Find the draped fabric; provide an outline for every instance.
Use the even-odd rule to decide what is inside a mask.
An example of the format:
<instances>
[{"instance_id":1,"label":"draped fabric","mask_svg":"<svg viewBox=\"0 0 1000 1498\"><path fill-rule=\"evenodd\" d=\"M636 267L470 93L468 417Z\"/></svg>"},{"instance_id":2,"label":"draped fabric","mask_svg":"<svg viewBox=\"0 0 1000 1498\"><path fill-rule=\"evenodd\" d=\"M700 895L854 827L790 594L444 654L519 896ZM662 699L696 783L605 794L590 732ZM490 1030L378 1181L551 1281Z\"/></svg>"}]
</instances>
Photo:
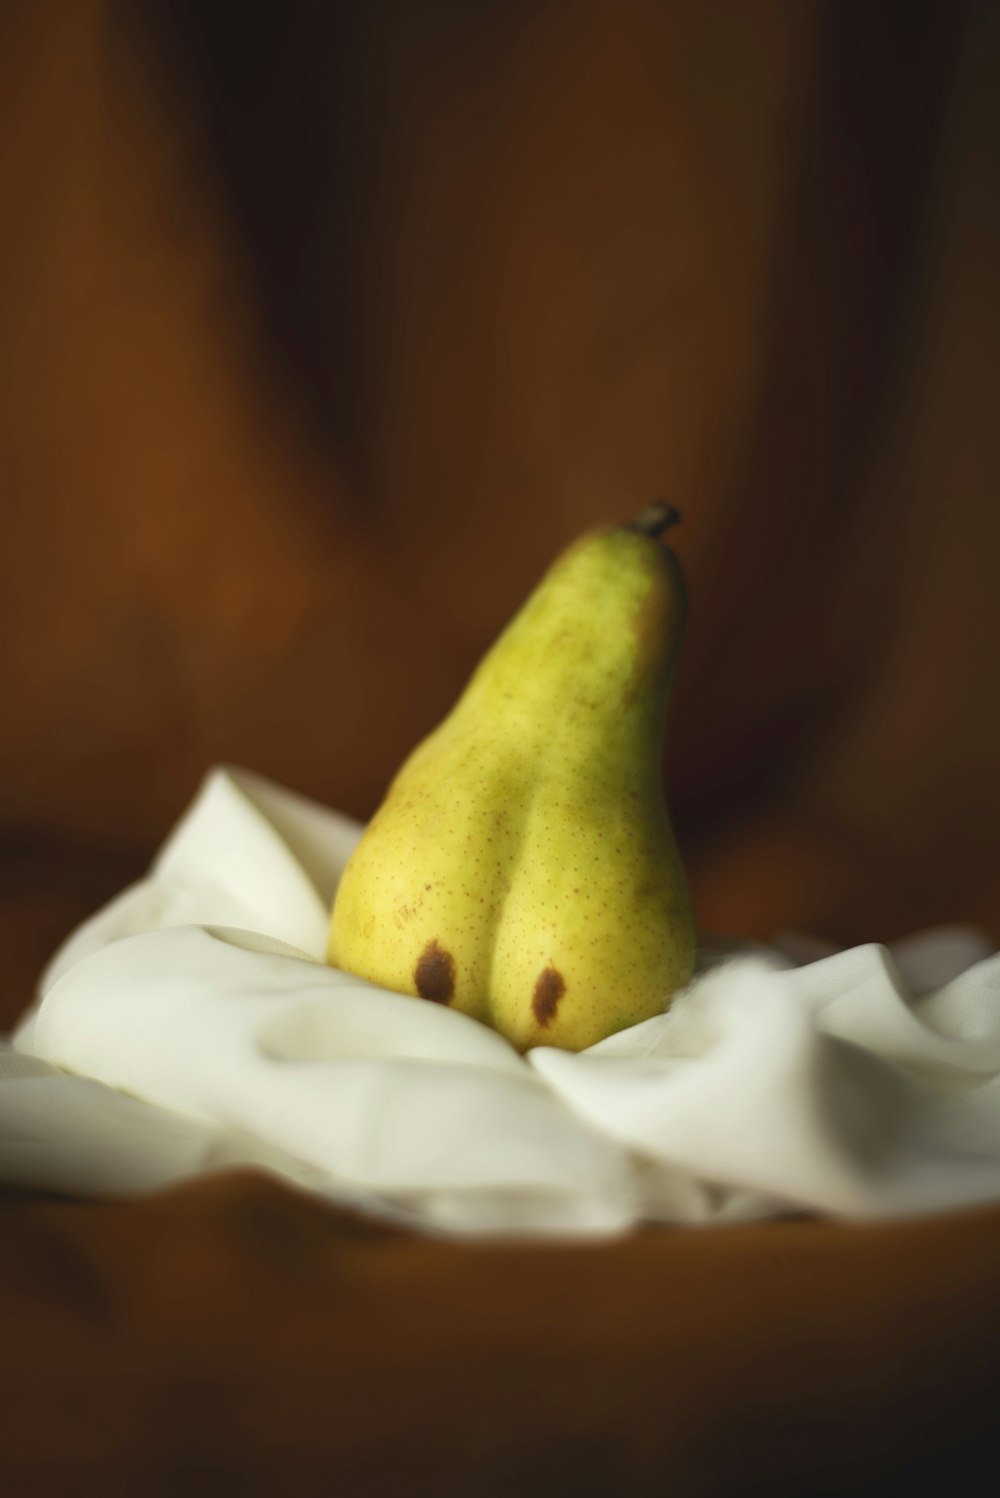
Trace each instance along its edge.
<instances>
[{"instance_id":1,"label":"draped fabric","mask_svg":"<svg viewBox=\"0 0 1000 1498\"><path fill-rule=\"evenodd\" d=\"M96 914L54 955L36 1001L0 1059L0 1180L83 1195L141 1193L228 1165L259 1165L339 1202L431 1232L490 1237L601 1237L653 1222L728 1222L807 1211L859 1220L908 1216L1000 1200L1000 955L971 930L930 932L888 950L877 943L832 953L799 936L771 949L699 952L699 973L668 1011L573 1055L541 1044L522 1057L487 1025L446 1007L382 989L323 963L331 898L360 827L257 776L216 770L143 879Z\"/></svg>"}]
</instances>

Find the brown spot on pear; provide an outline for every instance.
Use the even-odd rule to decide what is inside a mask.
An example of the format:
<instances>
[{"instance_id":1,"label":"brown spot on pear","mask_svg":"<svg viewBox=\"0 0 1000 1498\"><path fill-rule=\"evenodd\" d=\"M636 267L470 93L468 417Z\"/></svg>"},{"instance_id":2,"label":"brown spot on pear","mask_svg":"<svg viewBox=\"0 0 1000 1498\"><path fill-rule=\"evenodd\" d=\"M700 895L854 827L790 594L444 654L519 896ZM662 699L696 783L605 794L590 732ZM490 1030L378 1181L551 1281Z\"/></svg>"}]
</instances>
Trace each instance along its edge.
<instances>
[{"instance_id":1,"label":"brown spot on pear","mask_svg":"<svg viewBox=\"0 0 1000 1498\"><path fill-rule=\"evenodd\" d=\"M455 963L452 954L441 947L434 939L426 945L421 954L414 971L414 981L419 995L432 1002L448 1004L453 997L455 985Z\"/></svg>"},{"instance_id":2,"label":"brown spot on pear","mask_svg":"<svg viewBox=\"0 0 1000 1498\"><path fill-rule=\"evenodd\" d=\"M550 1024L555 1016L558 1005L566 990L566 983L561 973L554 966L549 966L539 976L534 989L532 1001L532 1008L539 1025L544 1028Z\"/></svg>"}]
</instances>

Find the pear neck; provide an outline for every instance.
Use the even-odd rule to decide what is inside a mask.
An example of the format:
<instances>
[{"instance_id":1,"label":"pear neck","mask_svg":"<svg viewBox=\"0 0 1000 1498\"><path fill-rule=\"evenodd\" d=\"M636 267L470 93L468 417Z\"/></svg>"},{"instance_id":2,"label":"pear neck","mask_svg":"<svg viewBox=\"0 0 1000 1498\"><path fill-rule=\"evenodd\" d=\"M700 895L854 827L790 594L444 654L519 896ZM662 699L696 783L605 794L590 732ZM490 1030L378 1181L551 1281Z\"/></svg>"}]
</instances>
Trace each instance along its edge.
<instances>
[{"instance_id":1,"label":"pear neck","mask_svg":"<svg viewBox=\"0 0 1000 1498\"><path fill-rule=\"evenodd\" d=\"M589 753L598 740L626 761L659 766L670 681L680 618L676 565L660 545L648 537L618 529L587 537L559 559L482 661L458 707L463 716L470 712L491 714L500 732L514 735L538 748L546 740L560 743L567 754L575 743Z\"/></svg>"}]
</instances>

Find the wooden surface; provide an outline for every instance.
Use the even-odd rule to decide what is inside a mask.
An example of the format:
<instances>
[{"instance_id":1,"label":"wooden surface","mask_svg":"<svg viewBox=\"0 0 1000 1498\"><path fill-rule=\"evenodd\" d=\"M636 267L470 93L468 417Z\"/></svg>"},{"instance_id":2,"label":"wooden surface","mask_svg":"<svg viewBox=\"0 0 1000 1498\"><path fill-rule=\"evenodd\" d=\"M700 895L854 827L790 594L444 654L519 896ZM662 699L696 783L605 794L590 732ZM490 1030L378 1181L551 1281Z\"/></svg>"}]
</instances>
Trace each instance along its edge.
<instances>
[{"instance_id":1,"label":"wooden surface","mask_svg":"<svg viewBox=\"0 0 1000 1498\"><path fill-rule=\"evenodd\" d=\"M13 1494L64 1493L81 1486L110 1495L235 1494L453 1495L770 1494L779 1495L971 1491L977 1461L995 1463L1000 1451L995 1405L1000 1366L1000 1210L908 1226L836 1227L797 1222L727 1229L647 1232L608 1247L454 1246L374 1231L258 1178L232 1177L168 1193L139 1207L0 1201L0 1300L5 1334L0 1410L5 1488Z\"/></svg>"},{"instance_id":2,"label":"wooden surface","mask_svg":"<svg viewBox=\"0 0 1000 1498\"><path fill-rule=\"evenodd\" d=\"M671 727L668 785L703 929L764 937L793 926L846 942L890 938L939 920L971 920L1000 935L1000 717L994 683L1000 624L996 352L1000 337L996 6L829 0L468 7L462 0L271 8L264 22L191 3L43 0L0 7L0 697L0 1026L15 1021L45 957L74 924L138 874L214 760L238 760L357 815L368 815L401 757L449 706L474 662L558 548L586 526L638 510L659 492L678 502L693 608ZM806 1223L642 1234L602 1248L459 1247L377 1232L260 1179L234 1176L128 1206L3 1198L0 1204L0 1484L6 1494L483 1494L968 1492L976 1460L997 1460L1000 1210L881 1228Z\"/></svg>"}]
</instances>

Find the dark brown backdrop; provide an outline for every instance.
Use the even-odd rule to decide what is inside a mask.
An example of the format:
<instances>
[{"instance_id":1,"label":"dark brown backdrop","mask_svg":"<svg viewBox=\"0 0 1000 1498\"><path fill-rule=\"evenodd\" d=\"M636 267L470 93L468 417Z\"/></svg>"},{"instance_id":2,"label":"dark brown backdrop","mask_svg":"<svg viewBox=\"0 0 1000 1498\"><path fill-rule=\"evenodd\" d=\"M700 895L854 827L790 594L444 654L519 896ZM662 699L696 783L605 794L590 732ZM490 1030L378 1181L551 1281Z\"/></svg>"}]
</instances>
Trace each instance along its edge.
<instances>
[{"instance_id":1,"label":"dark brown backdrop","mask_svg":"<svg viewBox=\"0 0 1000 1498\"><path fill-rule=\"evenodd\" d=\"M997 17L991 5L748 4L294 5L236 25L227 6L48 3L8 7L0 20L0 479L3 497L0 837L19 889L62 886L81 909L141 866L212 760L242 761L363 816L408 748L448 708L467 671L556 550L582 528L666 492L682 506L693 615L672 722L669 788L705 927L760 935L801 923L837 939L888 938L932 920L996 921L999 718L991 685L1000 627L994 349L997 343Z\"/></svg>"}]
</instances>

